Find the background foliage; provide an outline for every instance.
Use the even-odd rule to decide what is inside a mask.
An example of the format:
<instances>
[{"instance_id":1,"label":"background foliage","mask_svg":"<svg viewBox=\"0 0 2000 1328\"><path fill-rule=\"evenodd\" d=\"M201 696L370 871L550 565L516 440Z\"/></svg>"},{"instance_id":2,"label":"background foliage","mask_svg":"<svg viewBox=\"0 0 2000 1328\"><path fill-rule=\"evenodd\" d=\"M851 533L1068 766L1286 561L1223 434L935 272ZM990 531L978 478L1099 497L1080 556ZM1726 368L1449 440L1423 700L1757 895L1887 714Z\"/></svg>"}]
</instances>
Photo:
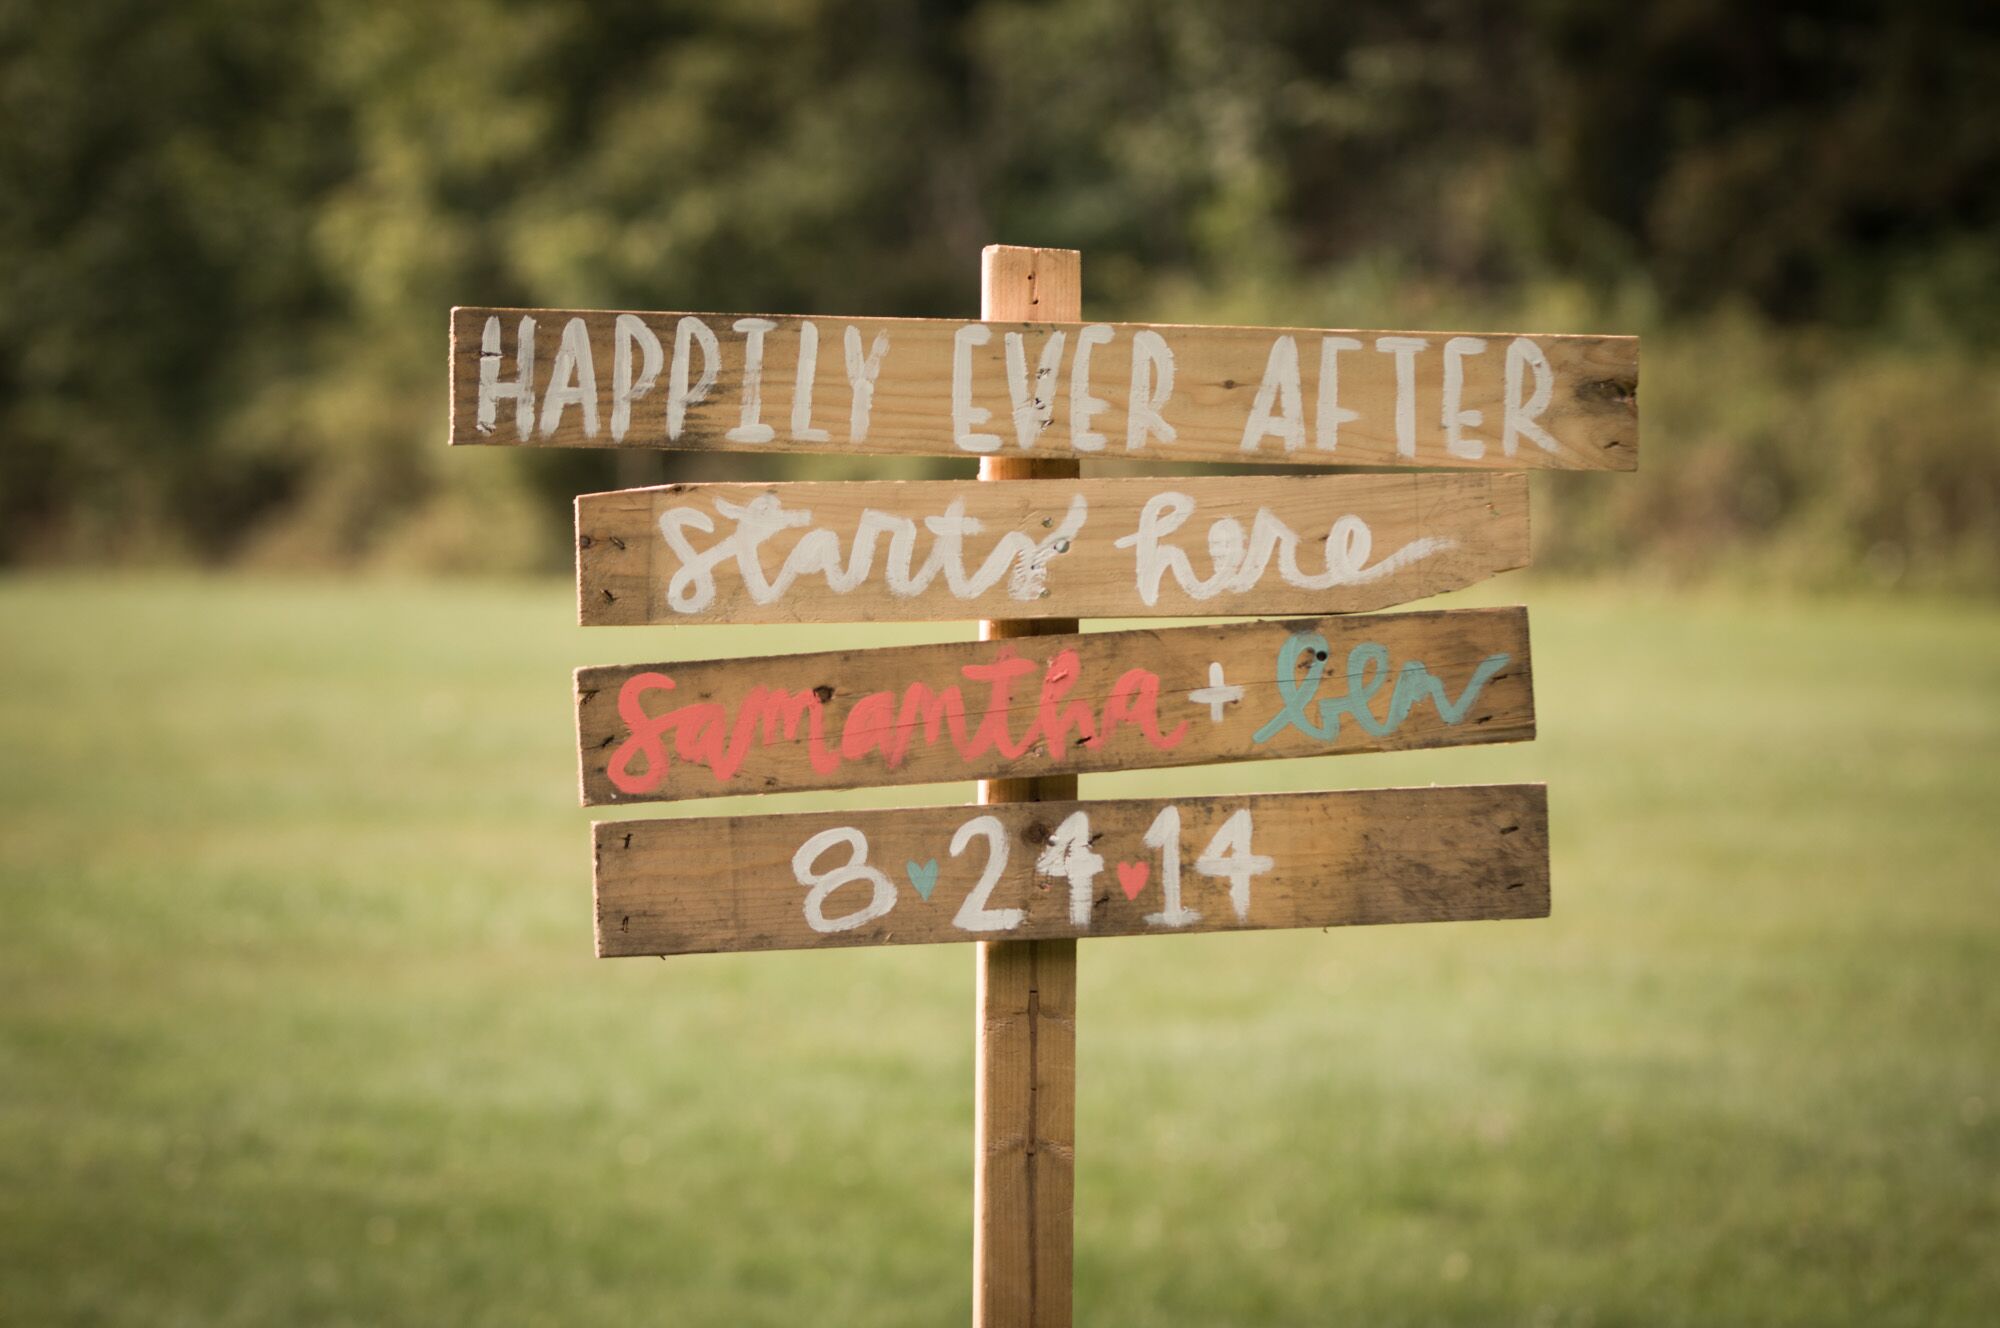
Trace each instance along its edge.
<instances>
[{"instance_id":1,"label":"background foliage","mask_svg":"<svg viewBox=\"0 0 2000 1328\"><path fill-rule=\"evenodd\" d=\"M2000 10L1969 0L1468 4L1307 5L1183 0L828 0L530 5L501 0L273 5L252 0L106 0L59 6L0 1L0 557L504 567L559 565L569 494L649 476L631 459L444 451L444 313L453 302L954 315L972 308L976 250L989 241L1081 247L1093 316L1643 333L1648 448L1643 479L1541 484L1543 564L2000 588L2000 116Z\"/></svg>"}]
</instances>

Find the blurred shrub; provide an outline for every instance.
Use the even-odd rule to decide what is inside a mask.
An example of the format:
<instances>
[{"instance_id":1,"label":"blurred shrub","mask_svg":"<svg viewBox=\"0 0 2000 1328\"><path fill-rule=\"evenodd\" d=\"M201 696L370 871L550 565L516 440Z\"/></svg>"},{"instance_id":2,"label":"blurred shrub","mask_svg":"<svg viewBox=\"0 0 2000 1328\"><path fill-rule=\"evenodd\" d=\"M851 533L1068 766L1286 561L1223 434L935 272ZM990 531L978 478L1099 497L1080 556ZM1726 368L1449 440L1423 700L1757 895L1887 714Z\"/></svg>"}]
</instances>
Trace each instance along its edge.
<instances>
[{"instance_id":1,"label":"blurred shrub","mask_svg":"<svg viewBox=\"0 0 2000 1328\"><path fill-rule=\"evenodd\" d=\"M1746 8L1677 0L1646 6L1163 0L606 0L566 7L488 0L277 6L255 0L97 0L84 6L0 1L0 559L191 559L462 568L561 566L570 495L667 473L598 453L448 455L443 447L445 310L454 303L951 315L973 306L975 252L989 240L1083 248L1092 312L1111 317L1644 332L1645 469L1639 479L1542 484L1547 561L1574 568L1640 562L1684 576L1742 569L1809 583L1869 578L2000 589L1993 562L1993 350L2000 342L2000 33L1991 7L1943 0L1787 0ZM673 474L727 474L742 462L674 459Z\"/></svg>"},{"instance_id":2,"label":"blurred shrub","mask_svg":"<svg viewBox=\"0 0 2000 1328\"><path fill-rule=\"evenodd\" d=\"M1642 360L1642 468L1637 476L1550 475L1537 478L1537 564L1566 571L1599 571L1636 566L1663 577L1754 579L1808 588L1860 583L1990 591L2000 588L2000 363L1968 349L1887 344L1805 332L1780 333L1741 315L1719 315L1673 326L1647 339Z\"/></svg>"}]
</instances>

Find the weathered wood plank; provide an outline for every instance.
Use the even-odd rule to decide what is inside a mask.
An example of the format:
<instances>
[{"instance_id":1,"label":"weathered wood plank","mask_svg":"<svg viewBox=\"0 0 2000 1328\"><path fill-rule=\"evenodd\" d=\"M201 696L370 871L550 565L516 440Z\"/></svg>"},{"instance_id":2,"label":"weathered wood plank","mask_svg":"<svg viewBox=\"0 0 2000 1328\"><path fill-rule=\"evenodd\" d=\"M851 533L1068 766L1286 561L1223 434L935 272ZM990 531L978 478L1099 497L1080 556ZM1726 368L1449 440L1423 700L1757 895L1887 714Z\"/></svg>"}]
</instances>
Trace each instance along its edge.
<instances>
[{"instance_id":1,"label":"weathered wood plank","mask_svg":"<svg viewBox=\"0 0 2000 1328\"><path fill-rule=\"evenodd\" d=\"M1534 719L1526 610L1512 607L1258 622L679 663L585 668L576 674L580 760L585 805L797 790L1071 773L1531 739Z\"/></svg>"},{"instance_id":2,"label":"weathered wood plank","mask_svg":"<svg viewBox=\"0 0 2000 1328\"><path fill-rule=\"evenodd\" d=\"M1496 335L1060 322L980 321L457 308L450 317L453 444L662 447L697 450L886 454L1116 456L1161 460L1447 467L1457 469L1634 469L1638 443L1638 344L1632 337Z\"/></svg>"},{"instance_id":3,"label":"weathered wood plank","mask_svg":"<svg viewBox=\"0 0 2000 1328\"><path fill-rule=\"evenodd\" d=\"M1529 561L1528 487L1522 474L1385 474L1132 479L729 484L686 484L585 495L576 500L579 615L584 625L861 621L1302 614L1375 610L1460 588Z\"/></svg>"},{"instance_id":4,"label":"weathered wood plank","mask_svg":"<svg viewBox=\"0 0 2000 1328\"><path fill-rule=\"evenodd\" d=\"M1537 784L952 807L598 823L594 827L598 954L605 957L1035 938L1040 939L1546 916L1550 902L1545 788Z\"/></svg>"}]
</instances>

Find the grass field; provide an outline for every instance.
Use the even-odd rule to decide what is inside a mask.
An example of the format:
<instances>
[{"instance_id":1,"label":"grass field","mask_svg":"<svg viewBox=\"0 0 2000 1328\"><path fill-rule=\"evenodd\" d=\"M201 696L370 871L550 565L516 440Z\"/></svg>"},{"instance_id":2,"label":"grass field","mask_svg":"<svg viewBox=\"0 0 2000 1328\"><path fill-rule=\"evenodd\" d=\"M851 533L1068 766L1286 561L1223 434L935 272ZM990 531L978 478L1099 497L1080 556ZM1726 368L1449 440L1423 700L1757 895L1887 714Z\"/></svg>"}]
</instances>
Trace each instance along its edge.
<instances>
[{"instance_id":1,"label":"grass field","mask_svg":"<svg viewBox=\"0 0 2000 1328\"><path fill-rule=\"evenodd\" d=\"M815 648L831 638L792 630L577 632L566 586L15 578L0 591L0 1324L955 1324L968 1319L972 954L963 946L601 963L591 958L586 816L575 804L567 671L577 663ZM1550 921L1095 942L1082 948L1077 1313L1083 1324L1991 1324L2000 1320L2000 611L1968 605L1699 600L1511 581L1482 598L1530 601L1543 738L1523 747L1268 764L1087 781L1086 791L1210 791L1544 778L1551 782L1556 902ZM871 795L875 803L962 798L948 787Z\"/></svg>"}]
</instances>

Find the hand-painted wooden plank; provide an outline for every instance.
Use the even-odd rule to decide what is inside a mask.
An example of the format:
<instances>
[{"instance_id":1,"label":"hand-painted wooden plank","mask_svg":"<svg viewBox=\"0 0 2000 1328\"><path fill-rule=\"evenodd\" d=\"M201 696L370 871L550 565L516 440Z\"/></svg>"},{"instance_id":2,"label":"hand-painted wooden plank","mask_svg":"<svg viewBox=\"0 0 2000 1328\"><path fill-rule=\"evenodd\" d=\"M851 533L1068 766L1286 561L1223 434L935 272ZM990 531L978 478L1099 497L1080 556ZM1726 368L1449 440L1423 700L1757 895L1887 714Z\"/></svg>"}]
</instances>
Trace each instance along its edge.
<instances>
[{"instance_id":1,"label":"hand-painted wooden plank","mask_svg":"<svg viewBox=\"0 0 2000 1328\"><path fill-rule=\"evenodd\" d=\"M586 668L575 675L585 805L825 788L999 778L1531 739L1534 721L1526 610L1510 607L1051 636L700 662Z\"/></svg>"},{"instance_id":2,"label":"hand-painted wooden plank","mask_svg":"<svg viewBox=\"0 0 2000 1328\"><path fill-rule=\"evenodd\" d=\"M1158 460L1416 466L1464 469L1634 469L1638 442L1638 346L1632 337L1452 334L1300 329L458 308L451 317L452 443L872 454L1118 456Z\"/></svg>"},{"instance_id":3,"label":"hand-painted wooden plank","mask_svg":"<svg viewBox=\"0 0 2000 1328\"><path fill-rule=\"evenodd\" d=\"M1524 474L1406 474L951 482L684 484L581 496L576 502L579 613L585 625L1313 614L1383 608L1465 586L1529 560L1528 493Z\"/></svg>"},{"instance_id":4,"label":"hand-painted wooden plank","mask_svg":"<svg viewBox=\"0 0 2000 1328\"><path fill-rule=\"evenodd\" d=\"M1060 802L599 823L593 826L598 954L605 957L1010 939L1037 939L1547 916L1549 897L1546 797L1542 785L1503 785L1091 802Z\"/></svg>"}]
</instances>

